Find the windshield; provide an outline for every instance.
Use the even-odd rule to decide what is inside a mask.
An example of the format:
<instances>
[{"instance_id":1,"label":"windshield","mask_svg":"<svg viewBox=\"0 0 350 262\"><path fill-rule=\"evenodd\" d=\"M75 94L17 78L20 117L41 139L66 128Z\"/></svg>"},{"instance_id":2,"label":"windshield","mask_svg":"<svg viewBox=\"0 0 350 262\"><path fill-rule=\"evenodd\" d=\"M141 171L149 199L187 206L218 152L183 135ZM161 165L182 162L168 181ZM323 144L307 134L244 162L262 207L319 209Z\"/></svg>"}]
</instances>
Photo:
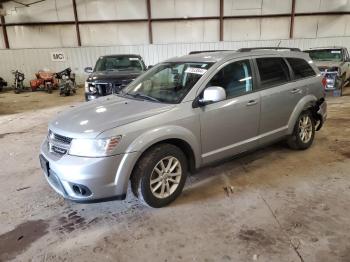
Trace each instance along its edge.
<instances>
[{"instance_id":1,"label":"windshield","mask_svg":"<svg viewBox=\"0 0 350 262\"><path fill-rule=\"evenodd\" d=\"M153 101L167 103L179 103L184 97L212 65L212 63L190 62L170 62L160 64L142 76L126 88L121 95L129 96L140 99Z\"/></svg>"},{"instance_id":2,"label":"windshield","mask_svg":"<svg viewBox=\"0 0 350 262\"><path fill-rule=\"evenodd\" d=\"M335 61L339 62L342 61L342 54L341 49L323 49L319 50L310 50L305 52L309 53L310 57L312 60L321 61Z\"/></svg>"},{"instance_id":3,"label":"windshield","mask_svg":"<svg viewBox=\"0 0 350 262\"><path fill-rule=\"evenodd\" d=\"M94 72L99 71L143 71L144 69L143 63L138 57L118 56L112 57L114 56L109 56L107 57L100 57L97 62L95 68Z\"/></svg>"}]
</instances>

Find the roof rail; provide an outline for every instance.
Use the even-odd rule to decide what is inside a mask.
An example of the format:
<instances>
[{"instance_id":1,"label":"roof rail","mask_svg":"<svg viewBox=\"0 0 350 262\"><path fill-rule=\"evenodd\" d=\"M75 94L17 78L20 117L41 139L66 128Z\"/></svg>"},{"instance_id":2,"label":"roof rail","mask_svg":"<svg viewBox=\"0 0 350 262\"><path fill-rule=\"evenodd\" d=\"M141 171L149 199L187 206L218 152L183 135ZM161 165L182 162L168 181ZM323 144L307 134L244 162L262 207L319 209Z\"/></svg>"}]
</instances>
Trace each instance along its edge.
<instances>
[{"instance_id":1,"label":"roof rail","mask_svg":"<svg viewBox=\"0 0 350 262\"><path fill-rule=\"evenodd\" d=\"M189 55L204 53L216 52L229 51L234 51L232 50L203 50L201 51L193 51L189 52Z\"/></svg>"},{"instance_id":2,"label":"roof rail","mask_svg":"<svg viewBox=\"0 0 350 262\"><path fill-rule=\"evenodd\" d=\"M254 47L252 48L242 48L237 50L237 52L249 52L255 50L286 50L300 52L302 51L298 48L288 47Z\"/></svg>"}]
</instances>

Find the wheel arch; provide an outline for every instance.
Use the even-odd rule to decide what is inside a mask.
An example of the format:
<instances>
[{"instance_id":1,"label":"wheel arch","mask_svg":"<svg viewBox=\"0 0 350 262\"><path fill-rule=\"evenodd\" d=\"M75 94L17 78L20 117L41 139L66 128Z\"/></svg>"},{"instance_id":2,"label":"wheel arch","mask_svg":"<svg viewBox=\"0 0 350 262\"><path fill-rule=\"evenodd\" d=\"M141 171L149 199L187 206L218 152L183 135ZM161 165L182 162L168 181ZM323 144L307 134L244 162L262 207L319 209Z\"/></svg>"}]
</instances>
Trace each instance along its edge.
<instances>
[{"instance_id":1,"label":"wheel arch","mask_svg":"<svg viewBox=\"0 0 350 262\"><path fill-rule=\"evenodd\" d=\"M136 176L135 175L135 169L142 157L153 148L159 145L165 144L169 144L173 145L177 147L184 153L186 158L188 161L188 171L193 172L195 171L196 167L195 156L193 150L190 145L190 144L183 140L178 138L168 138L170 139L166 139L156 142L148 147L147 149L140 153L134 164L129 176L128 181L128 183L131 183L131 188L135 196L136 195L138 194L135 188L133 188L133 179L137 179L134 181L138 181Z\"/></svg>"},{"instance_id":2,"label":"wheel arch","mask_svg":"<svg viewBox=\"0 0 350 262\"><path fill-rule=\"evenodd\" d=\"M116 183L121 183L126 193L128 184L136 165L145 153L156 145L163 144L171 144L180 148L184 153L188 162L189 171L192 172L201 165L200 150L200 145L195 136L191 131L179 126L164 126L164 127L146 132L135 139L128 147L122 161L122 165L118 167L116 178Z\"/></svg>"},{"instance_id":3,"label":"wheel arch","mask_svg":"<svg viewBox=\"0 0 350 262\"><path fill-rule=\"evenodd\" d=\"M296 122L299 116L302 112L306 110L310 110L316 105L318 100L317 100L316 96L312 95L307 95L301 99L295 107L289 119L288 124L288 135L292 134Z\"/></svg>"}]
</instances>

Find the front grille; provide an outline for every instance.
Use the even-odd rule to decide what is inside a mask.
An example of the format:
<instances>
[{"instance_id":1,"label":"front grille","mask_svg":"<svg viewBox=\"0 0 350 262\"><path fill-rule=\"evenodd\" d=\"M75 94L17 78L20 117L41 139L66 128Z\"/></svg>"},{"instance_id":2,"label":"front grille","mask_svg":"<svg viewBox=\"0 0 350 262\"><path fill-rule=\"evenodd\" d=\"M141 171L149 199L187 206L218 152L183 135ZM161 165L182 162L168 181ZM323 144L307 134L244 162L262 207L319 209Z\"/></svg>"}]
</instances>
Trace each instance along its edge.
<instances>
[{"instance_id":1,"label":"front grille","mask_svg":"<svg viewBox=\"0 0 350 262\"><path fill-rule=\"evenodd\" d=\"M325 89L328 90L332 90L336 89L336 88L338 84L338 77L337 79L338 73L333 71L332 72L326 71L321 71L321 75L325 77L326 79L326 85Z\"/></svg>"},{"instance_id":2,"label":"front grille","mask_svg":"<svg viewBox=\"0 0 350 262\"><path fill-rule=\"evenodd\" d=\"M132 79L126 79L122 80L116 80L112 82L106 83L96 82L98 83L92 83L96 88L99 95L103 96L108 95L115 93L117 93L122 89L132 82Z\"/></svg>"},{"instance_id":3,"label":"front grille","mask_svg":"<svg viewBox=\"0 0 350 262\"><path fill-rule=\"evenodd\" d=\"M66 144L70 144L72 140L72 138L67 137L53 133L54 135L54 139L58 141Z\"/></svg>"},{"instance_id":4,"label":"front grille","mask_svg":"<svg viewBox=\"0 0 350 262\"><path fill-rule=\"evenodd\" d=\"M329 69L329 68L324 66L320 66L317 68L321 71L325 71Z\"/></svg>"},{"instance_id":5,"label":"front grille","mask_svg":"<svg viewBox=\"0 0 350 262\"><path fill-rule=\"evenodd\" d=\"M48 137L48 144L49 150L50 152L58 155L61 156L68 153L72 139L72 138L67 137L53 133L50 129Z\"/></svg>"}]
</instances>

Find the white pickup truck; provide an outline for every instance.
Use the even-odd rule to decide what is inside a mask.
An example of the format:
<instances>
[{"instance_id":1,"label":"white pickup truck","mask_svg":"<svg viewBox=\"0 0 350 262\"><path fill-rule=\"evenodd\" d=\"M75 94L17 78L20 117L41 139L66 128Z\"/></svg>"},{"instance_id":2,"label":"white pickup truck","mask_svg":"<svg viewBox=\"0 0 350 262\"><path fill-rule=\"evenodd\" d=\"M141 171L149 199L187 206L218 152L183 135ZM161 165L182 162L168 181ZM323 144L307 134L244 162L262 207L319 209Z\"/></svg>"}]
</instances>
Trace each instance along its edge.
<instances>
[{"instance_id":1,"label":"white pickup truck","mask_svg":"<svg viewBox=\"0 0 350 262\"><path fill-rule=\"evenodd\" d=\"M327 81L326 90L339 90L341 96L345 87L350 77L350 59L348 51L346 47L320 47L309 49L303 51L308 53L321 72L322 75L324 75Z\"/></svg>"}]
</instances>

